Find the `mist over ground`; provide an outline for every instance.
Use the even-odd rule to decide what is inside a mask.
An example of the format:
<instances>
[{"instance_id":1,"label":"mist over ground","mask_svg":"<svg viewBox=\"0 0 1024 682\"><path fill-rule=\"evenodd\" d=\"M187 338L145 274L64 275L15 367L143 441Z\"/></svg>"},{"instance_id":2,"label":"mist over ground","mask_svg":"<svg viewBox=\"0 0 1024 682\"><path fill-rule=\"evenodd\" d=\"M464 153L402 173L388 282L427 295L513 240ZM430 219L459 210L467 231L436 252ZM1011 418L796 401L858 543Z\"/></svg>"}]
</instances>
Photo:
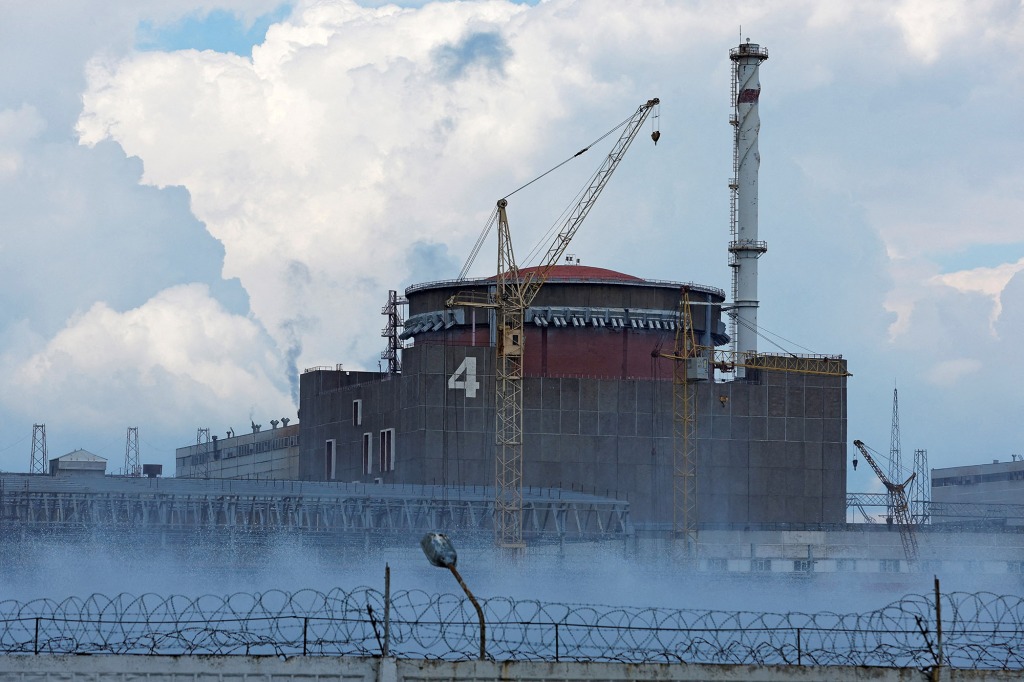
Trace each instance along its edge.
<instances>
[{"instance_id":1,"label":"mist over ground","mask_svg":"<svg viewBox=\"0 0 1024 682\"><path fill-rule=\"evenodd\" d=\"M385 565L390 565L392 591L421 590L429 594L462 592L448 571L428 565L414 536L405 540L356 536L330 545L300 535L196 534L185 542L96 533L72 538L53 536L24 539L15 546L10 540L0 555L0 600L30 601L39 598L87 597L93 593L198 597L207 594L226 596L238 592L351 590L367 586L383 592ZM521 559L511 558L490 545L490 538L453 537L463 578L479 598L505 597L518 600L599 605L770 612L864 612L880 608L908 594L932 594L933 574L842 573L792 574L689 573L675 557L670 543L648 540L532 545ZM1021 594L1021 575L991 574L945 567L938 573L943 591ZM951 548L962 544L951 534L944 544ZM958 558L956 550L946 553L947 564Z\"/></svg>"}]
</instances>

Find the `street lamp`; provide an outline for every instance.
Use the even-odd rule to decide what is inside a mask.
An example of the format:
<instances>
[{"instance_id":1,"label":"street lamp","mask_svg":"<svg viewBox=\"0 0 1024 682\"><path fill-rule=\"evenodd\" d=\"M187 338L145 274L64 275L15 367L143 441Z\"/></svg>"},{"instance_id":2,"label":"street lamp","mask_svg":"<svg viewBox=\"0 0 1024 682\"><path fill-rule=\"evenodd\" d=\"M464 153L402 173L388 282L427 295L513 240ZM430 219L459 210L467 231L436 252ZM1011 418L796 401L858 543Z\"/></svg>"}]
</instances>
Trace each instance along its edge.
<instances>
[{"instance_id":1,"label":"street lamp","mask_svg":"<svg viewBox=\"0 0 1024 682\"><path fill-rule=\"evenodd\" d=\"M457 556L456 550L448 537L441 533L428 533L420 540L421 547L429 562L436 567L448 568L454 576L476 610L479 619L480 629L480 645L479 658L485 661L486 655L485 643L486 639L484 614L479 604L464 582L456 568Z\"/></svg>"}]
</instances>

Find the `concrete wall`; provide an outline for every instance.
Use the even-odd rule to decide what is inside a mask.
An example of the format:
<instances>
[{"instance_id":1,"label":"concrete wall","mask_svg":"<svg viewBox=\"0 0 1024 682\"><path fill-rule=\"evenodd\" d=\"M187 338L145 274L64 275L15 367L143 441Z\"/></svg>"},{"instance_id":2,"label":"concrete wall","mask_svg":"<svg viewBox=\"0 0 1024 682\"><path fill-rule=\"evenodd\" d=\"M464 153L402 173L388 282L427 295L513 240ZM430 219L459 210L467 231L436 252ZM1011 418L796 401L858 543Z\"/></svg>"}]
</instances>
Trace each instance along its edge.
<instances>
[{"instance_id":1,"label":"concrete wall","mask_svg":"<svg viewBox=\"0 0 1024 682\"><path fill-rule=\"evenodd\" d=\"M427 344L404 350L402 375L376 375L361 383L345 384L327 376L335 372L309 372L301 375L302 433L300 476L309 481L327 477L328 441L334 441L336 480L347 481L472 485L492 485L494 478L493 348ZM763 371L760 382L703 383L697 386L698 484L699 516L702 524L785 523L841 523L845 521L846 467L846 378ZM524 381L524 485L573 489L629 499L633 521L663 523L672 521L673 416L671 375L658 380L575 377L527 377ZM380 471L380 432L394 428L394 471ZM369 434L370 472L363 469L364 434ZM475 378L459 372L468 359L475 368ZM354 424L353 401L361 401L361 422Z\"/></svg>"},{"instance_id":2,"label":"concrete wall","mask_svg":"<svg viewBox=\"0 0 1024 682\"><path fill-rule=\"evenodd\" d=\"M703 530L698 535L699 570L736 573L765 572L780 574L834 574L849 573L866 574L918 572L926 576L935 574L994 575L1024 575L1024 550L1019 533L993 532L948 533L940 526L923 526L916 531L919 547L917 567L909 565L898 529L884 524L857 524L845 526L845 530ZM670 544L652 540L638 541L634 552L638 558L663 556L672 551Z\"/></svg>"},{"instance_id":3,"label":"concrete wall","mask_svg":"<svg viewBox=\"0 0 1024 682\"><path fill-rule=\"evenodd\" d=\"M943 670L935 678L917 669L898 669L838 666L834 667L725 665L516 662L409 660L358 658L297 657L288 659L240 656L133 656L105 655L85 656L11 655L0 657L0 678L31 682L91 682L100 679L112 682L125 682L144 678L149 682L235 682L338 681L393 682L418 681L549 680L553 682L588 680L624 681L675 680L682 682L808 682L812 680L830 680L836 682L907 682L928 679L943 681L985 682L1021 679L1019 671Z\"/></svg>"}]
</instances>

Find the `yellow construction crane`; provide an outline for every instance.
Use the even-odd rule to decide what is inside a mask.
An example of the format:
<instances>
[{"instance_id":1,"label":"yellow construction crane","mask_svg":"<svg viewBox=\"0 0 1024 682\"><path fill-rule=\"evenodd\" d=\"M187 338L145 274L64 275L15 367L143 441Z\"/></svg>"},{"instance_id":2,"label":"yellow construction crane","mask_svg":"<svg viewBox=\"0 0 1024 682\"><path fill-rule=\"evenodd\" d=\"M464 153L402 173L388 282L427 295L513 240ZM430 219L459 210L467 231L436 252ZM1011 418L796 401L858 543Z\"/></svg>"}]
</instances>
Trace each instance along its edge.
<instances>
[{"instance_id":1,"label":"yellow construction crane","mask_svg":"<svg viewBox=\"0 0 1024 682\"><path fill-rule=\"evenodd\" d=\"M689 287L683 286L678 308L675 341L673 353L665 356L674 360L673 370L673 526L676 536L685 539L689 553L696 544L697 495L696 458L696 382L708 379L709 373L706 358L699 355L699 350L694 337Z\"/></svg>"},{"instance_id":2,"label":"yellow construction crane","mask_svg":"<svg viewBox=\"0 0 1024 682\"><path fill-rule=\"evenodd\" d=\"M678 310L675 345L672 353L658 353L659 356L673 360L673 530L675 538L685 540L687 555L692 557L696 553L698 514L697 440L696 435L697 413L696 405L697 383L710 380L713 368L725 372L733 372L738 368L826 376L851 377L841 357L815 355L773 354L731 351L696 344L693 329L689 287L683 286Z\"/></svg>"},{"instance_id":3,"label":"yellow construction crane","mask_svg":"<svg viewBox=\"0 0 1024 682\"><path fill-rule=\"evenodd\" d=\"M515 260L507 215L507 196L497 201L498 266L494 293L485 300L469 295L458 294L447 301L449 307L460 305L493 308L496 327L495 340L496 450L495 537L498 547L524 548L522 488L523 454L522 445L524 322L526 311L559 260L647 118L661 100L654 98L641 105L624 124L620 136L549 247L540 265L527 271L521 271ZM661 132L654 131L651 138L657 143Z\"/></svg>"},{"instance_id":4,"label":"yellow construction crane","mask_svg":"<svg viewBox=\"0 0 1024 682\"><path fill-rule=\"evenodd\" d=\"M889 496L889 506L892 516L887 516L887 523L891 524L895 522L899 530L905 554L911 570L916 570L919 551L914 525L910 516L909 505L905 490L908 485L914 480L916 473L912 473L908 479L901 484L892 482L883 472L873 459L864 443L858 439L852 442L861 453L885 487ZM854 468L856 468L856 459L854 459Z\"/></svg>"}]
</instances>

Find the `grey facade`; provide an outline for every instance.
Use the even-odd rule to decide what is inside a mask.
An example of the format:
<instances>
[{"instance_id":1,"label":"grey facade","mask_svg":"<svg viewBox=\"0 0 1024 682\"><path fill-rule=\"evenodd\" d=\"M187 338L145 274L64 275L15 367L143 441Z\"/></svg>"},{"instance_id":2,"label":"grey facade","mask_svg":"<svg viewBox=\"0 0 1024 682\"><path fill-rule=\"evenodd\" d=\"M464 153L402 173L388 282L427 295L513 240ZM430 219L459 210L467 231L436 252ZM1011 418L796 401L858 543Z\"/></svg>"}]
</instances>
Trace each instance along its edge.
<instances>
[{"instance_id":1,"label":"grey facade","mask_svg":"<svg viewBox=\"0 0 1024 682\"><path fill-rule=\"evenodd\" d=\"M348 481L492 486L494 478L494 392L493 349L487 346L421 344L404 350L402 374L360 373L317 369L301 375L301 433L300 478L307 480L331 480ZM744 381L698 384L698 486L699 516L701 525L767 523L844 523L845 517L846 467L846 378L760 370ZM630 502L632 520L641 524L672 522L673 423L671 374L659 378L601 379L582 377L525 377L524 382L524 486L556 487L624 498ZM468 357L475 361L477 387L472 391L458 385L466 376L457 372ZM391 460L381 455L390 442Z\"/></svg>"},{"instance_id":2,"label":"grey facade","mask_svg":"<svg viewBox=\"0 0 1024 682\"><path fill-rule=\"evenodd\" d=\"M984 518L989 522L998 518L1004 523L1020 525L1024 502L1024 459L1015 459L1009 462L994 461L990 464L983 464L931 469L931 518L934 523L959 523L980 521L976 511L962 508L963 503L988 508Z\"/></svg>"},{"instance_id":3,"label":"grey facade","mask_svg":"<svg viewBox=\"0 0 1024 682\"><path fill-rule=\"evenodd\" d=\"M299 447L300 429L298 423L286 426L224 438L213 437L209 442L177 448L175 455L175 476L179 478L254 479L293 480L299 479Z\"/></svg>"}]
</instances>

